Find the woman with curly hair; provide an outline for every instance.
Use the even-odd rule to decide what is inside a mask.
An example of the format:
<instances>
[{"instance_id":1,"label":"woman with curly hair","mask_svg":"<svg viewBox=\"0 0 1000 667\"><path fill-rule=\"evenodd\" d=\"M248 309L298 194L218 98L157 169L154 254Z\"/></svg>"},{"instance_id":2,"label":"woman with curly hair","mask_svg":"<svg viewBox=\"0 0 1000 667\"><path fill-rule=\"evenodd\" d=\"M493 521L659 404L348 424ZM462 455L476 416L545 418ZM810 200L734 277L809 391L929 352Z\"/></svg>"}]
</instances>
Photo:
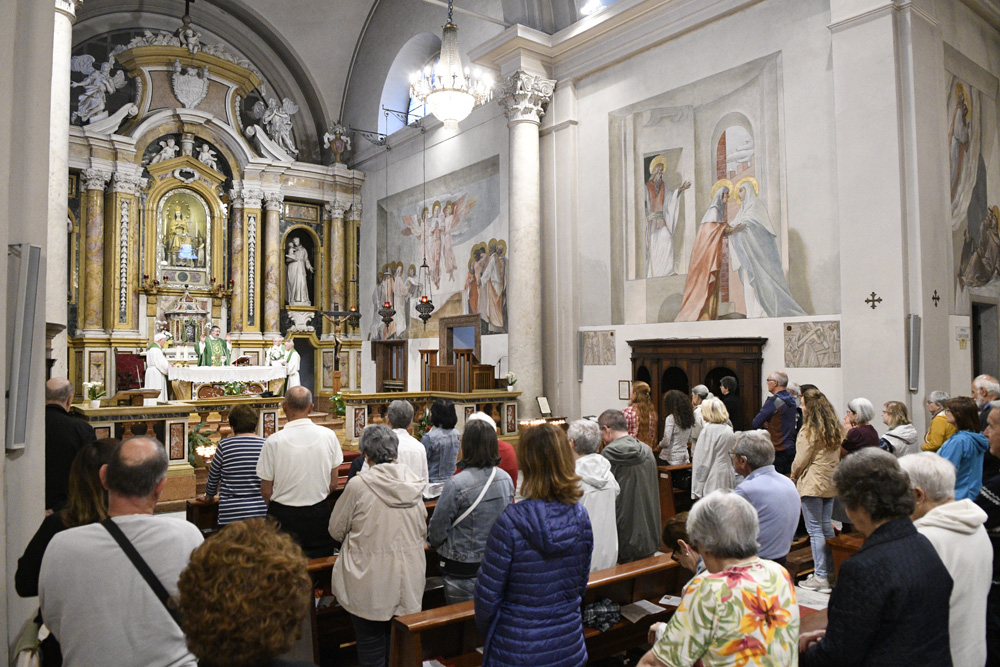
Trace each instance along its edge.
<instances>
[{"instance_id":1,"label":"woman with curly hair","mask_svg":"<svg viewBox=\"0 0 1000 667\"><path fill-rule=\"evenodd\" d=\"M628 428L629 434L652 448L656 448L657 413L653 406L650 384L642 381L635 381L633 385L629 405L623 410Z\"/></svg>"},{"instance_id":2,"label":"woman with curly hair","mask_svg":"<svg viewBox=\"0 0 1000 667\"><path fill-rule=\"evenodd\" d=\"M278 656L288 652L299 635L301 623L308 613L312 597L312 582L307 570L308 562L303 551L290 536L279 531L274 522L259 518L231 523L195 550L178 580L179 598L178 604L189 649L198 659L200 667L307 667L314 663L282 659Z\"/></svg>"},{"instance_id":3,"label":"woman with curly hair","mask_svg":"<svg viewBox=\"0 0 1000 667\"><path fill-rule=\"evenodd\" d=\"M664 411L666 415L663 436L658 446L653 450L659 452L659 459L667 465L680 465L688 463L690 459L688 445L695 422L694 409L688 396L677 390L670 390L664 397Z\"/></svg>"},{"instance_id":4,"label":"woman with curly hair","mask_svg":"<svg viewBox=\"0 0 1000 667\"><path fill-rule=\"evenodd\" d=\"M548 667L581 667L587 663L581 612L581 602L588 583L593 542L592 528L586 509L578 502L583 494L566 434L557 425L543 424L525 429L517 452L519 469L524 476L519 490L525 500L507 506L490 531L475 588L475 620L480 633L484 637L483 664L498 667L518 665L544 665Z\"/></svg>"},{"instance_id":5,"label":"woman with curly hair","mask_svg":"<svg viewBox=\"0 0 1000 667\"><path fill-rule=\"evenodd\" d=\"M831 589L829 581L829 569L832 562L832 554L825 540L835 537L832 521L834 499L837 494L833 481L834 473L840 460L840 451L844 436L843 428L832 405L822 392L816 389L809 389L802 394L803 424L796 441L796 454L791 467L791 480L795 482L801 498L802 513L810 540L815 572L801 584L804 588L828 593Z\"/></svg>"}]
</instances>

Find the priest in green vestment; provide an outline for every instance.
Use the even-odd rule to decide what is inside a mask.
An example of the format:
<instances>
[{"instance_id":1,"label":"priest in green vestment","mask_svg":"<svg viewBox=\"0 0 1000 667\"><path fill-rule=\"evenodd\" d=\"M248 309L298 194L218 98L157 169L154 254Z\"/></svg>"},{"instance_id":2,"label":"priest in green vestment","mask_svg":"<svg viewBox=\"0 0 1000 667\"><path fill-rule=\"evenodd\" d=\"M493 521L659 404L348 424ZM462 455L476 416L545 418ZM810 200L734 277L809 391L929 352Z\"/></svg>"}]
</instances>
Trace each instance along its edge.
<instances>
[{"instance_id":1,"label":"priest in green vestment","mask_svg":"<svg viewBox=\"0 0 1000 667\"><path fill-rule=\"evenodd\" d=\"M195 353L198 359L198 366L225 366L230 365L231 349L231 336L227 333L224 340L220 337L221 329L217 326L212 326L208 338L203 333L200 344L195 342Z\"/></svg>"}]
</instances>

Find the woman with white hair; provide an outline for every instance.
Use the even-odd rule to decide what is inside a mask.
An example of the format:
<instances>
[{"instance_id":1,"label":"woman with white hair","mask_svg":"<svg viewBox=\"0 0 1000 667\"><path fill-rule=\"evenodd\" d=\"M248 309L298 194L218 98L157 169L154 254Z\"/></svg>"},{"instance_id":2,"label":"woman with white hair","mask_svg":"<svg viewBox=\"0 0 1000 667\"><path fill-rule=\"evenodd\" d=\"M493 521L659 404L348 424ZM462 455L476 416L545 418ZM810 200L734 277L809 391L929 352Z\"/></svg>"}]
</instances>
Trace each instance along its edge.
<instances>
[{"instance_id":1,"label":"woman with white hair","mask_svg":"<svg viewBox=\"0 0 1000 667\"><path fill-rule=\"evenodd\" d=\"M957 432L957 428L947 420L945 413L945 402L951 398L947 392L941 391L931 391L926 400L927 411L932 417L931 422L921 447L923 451L936 451L953 435Z\"/></svg>"},{"instance_id":2,"label":"woman with white hair","mask_svg":"<svg viewBox=\"0 0 1000 667\"><path fill-rule=\"evenodd\" d=\"M590 571L594 571L616 566L618 558L618 541L616 511L616 503L621 489L611 469L610 461L598 453L601 443L601 433L597 423L586 418L571 422L567 431L567 438L572 449L575 462L575 471L581 480L580 484L583 494L579 502L587 511L592 526L594 542Z\"/></svg>"},{"instance_id":3,"label":"woman with white hair","mask_svg":"<svg viewBox=\"0 0 1000 667\"><path fill-rule=\"evenodd\" d=\"M784 567L757 556L759 526L756 512L749 502L735 494L715 491L695 504L689 514L686 526L691 545L679 539L680 551L679 560L684 567L693 570L700 555L705 567L686 585L681 604L667 623L654 623L649 632L653 648L639 661L639 667L655 667L699 664L717 666L745 665L751 655L755 663L786 667L797 664L797 646L800 619L792 582Z\"/></svg>"},{"instance_id":4,"label":"woman with white hair","mask_svg":"<svg viewBox=\"0 0 1000 667\"><path fill-rule=\"evenodd\" d=\"M692 470L692 499L701 498L715 490L730 490L736 487L735 474L730 456L735 440L735 435L731 426L728 422L729 416L725 406L720 399L713 397L702 402L698 409L701 413L705 424L693 453Z\"/></svg>"},{"instance_id":5,"label":"woman with white hair","mask_svg":"<svg viewBox=\"0 0 1000 667\"><path fill-rule=\"evenodd\" d=\"M879 437L877 432L870 422L874 415L874 407L868 398L859 397L851 400L848 404L843 423L847 433L841 447L841 458L865 447L879 447Z\"/></svg>"},{"instance_id":6,"label":"woman with white hair","mask_svg":"<svg viewBox=\"0 0 1000 667\"><path fill-rule=\"evenodd\" d=\"M146 361L146 367L144 381L144 389L157 389L161 391L157 397L144 399L144 405L155 405L160 401L167 401L167 374L170 365L164 354L163 349L167 342L168 337L166 333L162 331L155 334L152 342L145 353Z\"/></svg>"},{"instance_id":7,"label":"woman with white hair","mask_svg":"<svg viewBox=\"0 0 1000 667\"><path fill-rule=\"evenodd\" d=\"M421 610L426 568L424 549L427 532L427 512L422 497L425 481L407 465L397 462L398 436L385 424L368 425L361 434L359 448L370 468L356 475L335 504L329 523L329 534L343 545L332 572L331 589L338 602L349 613L355 632L358 662L363 667L382 667L388 665L391 621L394 616L416 613Z\"/></svg>"}]
</instances>

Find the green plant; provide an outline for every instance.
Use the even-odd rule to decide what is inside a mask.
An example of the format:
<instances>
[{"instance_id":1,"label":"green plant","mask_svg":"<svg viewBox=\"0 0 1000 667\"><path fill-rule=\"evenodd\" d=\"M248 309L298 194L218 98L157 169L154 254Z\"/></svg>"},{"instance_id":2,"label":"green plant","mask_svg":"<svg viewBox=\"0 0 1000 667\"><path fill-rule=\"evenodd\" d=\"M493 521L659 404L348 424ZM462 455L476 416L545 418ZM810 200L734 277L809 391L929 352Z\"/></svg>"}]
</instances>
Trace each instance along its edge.
<instances>
[{"instance_id":1,"label":"green plant","mask_svg":"<svg viewBox=\"0 0 1000 667\"><path fill-rule=\"evenodd\" d=\"M218 431L210 429L210 425L206 423L200 423L189 429L188 436L189 454L188 461L194 467L206 467L207 463L206 460L210 460L214 454L216 449L216 445L211 436L217 435Z\"/></svg>"},{"instance_id":2,"label":"green plant","mask_svg":"<svg viewBox=\"0 0 1000 667\"><path fill-rule=\"evenodd\" d=\"M339 417L344 417L346 414L346 403L342 395L338 393L331 398L331 406L335 415Z\"/></svg>"},{"instance_id":3,"label":"green plant","mask_svg":"<svg viewBox=\"0 0 1000 667\"><path fill-rule=\"evenodd\" d=\"M432 428L433 424L432 425L430 410L425 407L419 417L414 420L414 437L419 440Z\"/></svg>"},{"instance_id":4,"label":"green plant","mask_svg":"<svg viewBox=\"0 0 1000 667\"><path fill-rule=\"evenodd\" d=\"M241 395L246 391L246 384L238 381L235 381L224 384L224 392L226 396Z\"/></svg>"},{"instance_id":5,"label":"green plant","mask_svg":"<svg viewBox=\"0 0 1000 667\"><path fill-rule=\"evenodd\" d=\"M106 395L103 383L97 382L88 382L84 384L89 400L98 400Z\"/></svg>"}]
</instances>

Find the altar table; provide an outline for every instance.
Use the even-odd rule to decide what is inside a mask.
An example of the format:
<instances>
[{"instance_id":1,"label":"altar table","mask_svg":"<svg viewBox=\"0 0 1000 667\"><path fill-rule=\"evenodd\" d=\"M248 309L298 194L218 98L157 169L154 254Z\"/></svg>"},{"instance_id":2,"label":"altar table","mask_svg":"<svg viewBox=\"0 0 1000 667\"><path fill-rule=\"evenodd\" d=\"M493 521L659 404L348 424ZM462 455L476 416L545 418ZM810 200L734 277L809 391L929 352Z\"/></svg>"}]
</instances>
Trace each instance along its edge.
<instances>
[{"instance_id":1,"label":"altar table","mask_svg":"<svg viewBox=\"0 0 1000 667\"><path fill-rule=\"evenodd\" d=\"M198 397L198 392L201 387L207 385L220 386L233 382L238 382L250 385L259 385L260 393L270 388L275 388L269 383L285 380L286 372L283 366L269 366L171 366L168 371L168 378L171 383L174 397L179 400L188 400Z\"/></svg>"}]
</instances>

